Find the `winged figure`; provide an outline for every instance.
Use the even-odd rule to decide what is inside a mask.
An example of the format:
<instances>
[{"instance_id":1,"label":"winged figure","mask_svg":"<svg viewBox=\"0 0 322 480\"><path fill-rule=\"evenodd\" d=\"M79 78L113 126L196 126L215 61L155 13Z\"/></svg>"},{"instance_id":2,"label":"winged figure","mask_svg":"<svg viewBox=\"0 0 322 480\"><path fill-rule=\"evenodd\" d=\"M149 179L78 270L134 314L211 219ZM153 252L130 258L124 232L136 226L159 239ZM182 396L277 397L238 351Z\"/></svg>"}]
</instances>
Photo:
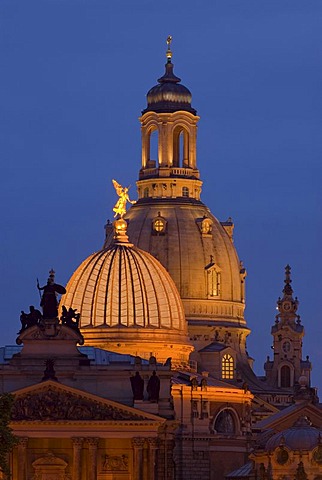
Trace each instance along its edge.
<instances>
[{"instance_id":1,"label":"winged figure","mask_svg":"<svg viewBox=\"0 0 322 480\"><path fill-rule=\"evenodd\" d=\"M128 202L132 204L136 204L136 201L131 201L128 194L129 187L122 187L117 181L113 179L112 182L117 194L119 198L114 207L113 210L115 213L114 217L116 217L118 214L122 219L126 212L126 203Z\"/></svg>"}]
</instances>

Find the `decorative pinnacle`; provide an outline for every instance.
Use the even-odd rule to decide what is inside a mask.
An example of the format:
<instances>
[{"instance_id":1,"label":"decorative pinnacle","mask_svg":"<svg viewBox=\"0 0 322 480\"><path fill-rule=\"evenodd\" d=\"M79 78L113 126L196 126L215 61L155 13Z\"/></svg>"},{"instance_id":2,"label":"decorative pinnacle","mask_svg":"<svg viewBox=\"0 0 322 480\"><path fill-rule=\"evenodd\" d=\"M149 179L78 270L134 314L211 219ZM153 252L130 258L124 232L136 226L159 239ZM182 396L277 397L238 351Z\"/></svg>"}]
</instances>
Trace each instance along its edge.
<instances>
[{"instance_id":1,"label":"decorative pinnacle","mask_svg":"<svg viewBox=\"0 0 322 480\"><path fill-rule=\"evenodd\" d=\"M300 325L300 317L296 314L298 307L299 303L297 297L293 298L293 290L291 286L292 281L291 278L291 269L290 265L286 265L285 270L285 276L283 292L283 298L279 297L277 303L277 308L280 313L276 317L276 324L278 324L280 320L294 323L295 319L296 319L298 325Z\"/></svg>"},{"instance_id":2,"label":"decorative pinnacle","mask_svg":"<svg viewBox=\"0 0 322 480\"><path fill-rule=\"evenodd\" d=\"M286 295L292 295L293 291L292 287L291 286L292 281L291 278L291 268L289 264L287 264L285 268L285 281L284 279L285 286L283 290L283 293Z\"/></svg>"},{"instance_id":3,"label":"decorative pinnacle","mask_svg":"<svg viewBox=\"0 0 322 480\"><path fill-rule=\"evenodd\" d=\"M166 53L167 62L170 63L171 63L172 53L171 49L172 37L170 34L167 38L166 42L168 47Z\"/></svg>"}]
</instances>

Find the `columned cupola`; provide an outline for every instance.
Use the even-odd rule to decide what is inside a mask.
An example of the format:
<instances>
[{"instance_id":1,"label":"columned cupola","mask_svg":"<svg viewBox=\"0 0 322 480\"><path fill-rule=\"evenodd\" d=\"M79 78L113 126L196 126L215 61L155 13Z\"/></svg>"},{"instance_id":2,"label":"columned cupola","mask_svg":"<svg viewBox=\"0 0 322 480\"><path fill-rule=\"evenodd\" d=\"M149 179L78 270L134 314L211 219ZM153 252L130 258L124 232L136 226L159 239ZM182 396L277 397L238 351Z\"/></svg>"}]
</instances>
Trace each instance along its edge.
<instances>
[{"instance_id":1,"label":"columned cupola","mask_svg":"<svg viewBox=\"0 0 322 480\"><path fill-rule=\"evenodd\" d=\"M158 79L158 84L152 87L147 94L147 107L140 118L142 135L142 164L137 185L139 198L170 198L187 197L200 200L200 195L202 183L199 179L199 172L197 168L196 147L197 123L199 119L195 110L191 105L192 95L188 88L181 84L181 79L175 75L173 69L171 45L172 36L169 36L167 40L168 47L166 53L167 61L164 75Z\"/></svg>"}]
</instances>

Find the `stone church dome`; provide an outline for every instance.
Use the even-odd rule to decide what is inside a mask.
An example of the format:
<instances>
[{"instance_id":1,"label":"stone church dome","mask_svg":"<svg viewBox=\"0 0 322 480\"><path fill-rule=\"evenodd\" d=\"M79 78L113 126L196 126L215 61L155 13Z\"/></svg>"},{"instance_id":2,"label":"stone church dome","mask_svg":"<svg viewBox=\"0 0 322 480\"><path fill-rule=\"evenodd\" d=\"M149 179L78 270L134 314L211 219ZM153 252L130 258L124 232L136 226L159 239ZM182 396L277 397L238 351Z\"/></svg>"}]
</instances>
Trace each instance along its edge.
<instances>
[{"instance_id":1,"label":"stone church dome","mask_svg":"<svg viewBox=\"0 0 322 480\"><path fill-rule=\"evenodd\" d=\"M221 317L226 322L245 324L243 317L243 295L241 281L241 266L231 237L228 231L233 227L232 222L226 222L226 230L202 202L185 199L173 201L164 199L154 199L150 201L144 200L138 202L127 213L126 217L129 222L128 231L134 244L156 257L165 267L175 282L185 306L186 313L190 319L203 315L204 319L216 316L219 323ZM165 231L161 235L155 230L155 222L166 222Z\"/></svg>"},{"instance_id":2,"label":"stone church dome","mask_svg":"<svg viewBox=\"0 0 322 480\"><path fill-rule=\"evenodd\" d=\"M316 447L321 444L322 431L312 426L311 422L309 421L307 417L300 417L294 424L293 426L272 436L267 442L265 447L266 451L271 451L281 446L289 448L291 450L312 450Z\"/></svg>"},{"instance_id":3,"label":"stone church dome","mask_svg":"<svg viewBox=\"0 0 322 480\"><path fill-rule=\"evenodd\" d=\"M156 356L160 362L172 357L175 362L187 361L192 348L186 338L187 330L183 307L179 294L172 279L158 260L148 253L141 250L130 244L124 230L118 231L119 226L123 229L125 222L121 219L115 222L116 238L111 246L89 256L78 268L72 276L66 288L66 294L62 297L61 304L75 308L81 313L80 325L86 344L144 357Z\"/></svg>"},{"instance_id":4,"label":"stone church dome","mask_svg":"<svg viewBox=\"0 0 322 480\"><path fill-rule=\"evenodd\" d=\"M239 260L233 241L233 224L230 218L225 222L219 222L206 205L200 199L202 183L197 165L197 125L199 118L191 105L190 92L179 91L179 79L173 75L172 54L168 38L166 73L159 80L160 85L149 90L147 98L148 103L140 118L142 139L142 153L141 166L137 183L138 199L125 215L131 240L135 246L150 253L161 262L174 281L183 303L190 336L196 351L201 350L213 341L220 342L233 348L237 355L241 354L244 362L248 364L245 345L249 330L244 319L246 270ZM107 225L105 246L109 246L113 235L111 228Z\"/></svg>"}]
</instances>

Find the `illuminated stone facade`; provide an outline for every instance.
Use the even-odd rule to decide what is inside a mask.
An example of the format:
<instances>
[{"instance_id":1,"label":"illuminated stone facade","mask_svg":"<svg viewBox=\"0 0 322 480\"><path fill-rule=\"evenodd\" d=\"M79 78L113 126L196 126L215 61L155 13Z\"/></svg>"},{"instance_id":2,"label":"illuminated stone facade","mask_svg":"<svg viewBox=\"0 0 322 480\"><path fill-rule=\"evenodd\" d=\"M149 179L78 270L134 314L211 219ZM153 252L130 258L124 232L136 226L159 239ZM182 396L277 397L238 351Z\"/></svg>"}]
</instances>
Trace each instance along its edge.
<instances>
[{"instance_id":1,"label":"illuminated stone facade","mask_svg":"<svg viewBox=\"0 0 322 480\"><path fill-rule=\"evenodd\" d=\"M125 215L126 190L114 181L119 196L124 193L122 208L114 208L121 218L106 225L106 237L103 249L87 258L71 277L60 305L80 311L80 331L74 323L68 325L57 318L42 321L22 329L17 339L18 347L0 347L0 392L13 392L15 397L11 426L19 441L10 458L13 479L20 480L218 480L242 478L249 480L322 480L321 436L322 418L315 389L310 386L311 362L302 358L303 327L297 314L298 300L293 298L289 266L286 270L283 298L278 300L279 311L273 328L274 358L265 363L265 377L256 377L246 347L246 338L250 332L244 319L246 270L238 257L233 241L234 226L231 219L220 223L201 200L202 183L197 165L196 141L198 116L191 104L191 93L174 74L169 40L165 73L147 93L148 104L140 119L142 132L142 162L137 184L138 200ZM151 143L153 136L157 136L157 156L153 159Z\"/></svg>"}]
</instances>

